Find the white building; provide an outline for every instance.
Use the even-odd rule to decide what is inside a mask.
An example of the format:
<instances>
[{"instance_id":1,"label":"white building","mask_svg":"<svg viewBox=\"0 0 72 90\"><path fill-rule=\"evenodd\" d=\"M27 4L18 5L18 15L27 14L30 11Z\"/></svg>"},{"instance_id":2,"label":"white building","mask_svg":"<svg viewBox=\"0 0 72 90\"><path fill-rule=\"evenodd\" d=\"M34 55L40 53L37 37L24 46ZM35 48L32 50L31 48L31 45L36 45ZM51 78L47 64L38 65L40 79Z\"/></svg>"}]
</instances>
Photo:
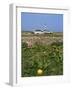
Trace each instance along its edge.
<instances>
[{"instance_id":1,"label":"white building","mask_svg":"<svg viewBox=\"0 0 72 90\"><path fill-rule=\"evenodd\" d=\"M36 30L35 29L34 34L41 34L48 33L52 33L47 30Z\"/></svg>"},{"instance_id":2,"label":"white building","mask_svg":"<svg viewBox=\"0 0 72 90\"><path fill-rule=\"evenodd\" d=\"M36 30L35 29L34 34L43 34L45 33L41 30Z\"/></svg>"}]
</instances>

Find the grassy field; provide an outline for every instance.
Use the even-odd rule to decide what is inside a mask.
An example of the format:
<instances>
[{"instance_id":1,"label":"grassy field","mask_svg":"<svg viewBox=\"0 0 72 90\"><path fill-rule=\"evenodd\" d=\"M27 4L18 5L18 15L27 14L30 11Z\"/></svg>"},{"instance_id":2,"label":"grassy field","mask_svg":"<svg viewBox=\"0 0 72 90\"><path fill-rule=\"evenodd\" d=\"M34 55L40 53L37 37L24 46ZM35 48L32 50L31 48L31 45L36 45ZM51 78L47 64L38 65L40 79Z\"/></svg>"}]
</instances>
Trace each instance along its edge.
<instances>
[{"instance_id":1,"label":"grassy field","mask_svg":"<svg viewBox=\"0 0 72 90\"><path fill-rule=\"evenodd\" d=\"M22 71L21 76L24 77L37 76L46 76L59 75L63 75L63 34L61 33L55 33L47 34L35 35L32 33L28 33L22 32L22 37L21 54L22 52L21 56L22 54L21 59L22 61L21 62L22 66L21 64ZM40 75L38 75L37 71L39 70L37 69L41 69L43 73Z\"/></svg>"}]
</instances>

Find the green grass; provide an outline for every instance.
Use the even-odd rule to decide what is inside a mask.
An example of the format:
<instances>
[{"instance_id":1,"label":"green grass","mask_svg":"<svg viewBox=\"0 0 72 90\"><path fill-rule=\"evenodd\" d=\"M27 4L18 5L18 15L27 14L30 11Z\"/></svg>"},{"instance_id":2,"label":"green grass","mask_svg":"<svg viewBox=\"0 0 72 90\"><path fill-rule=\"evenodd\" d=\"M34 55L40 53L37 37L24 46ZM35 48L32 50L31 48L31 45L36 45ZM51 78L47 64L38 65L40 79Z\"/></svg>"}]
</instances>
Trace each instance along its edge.
<instances>
[{"instance_id":1,"label":"green grass","mask_svg":"<svg viewBox=\"0 0 72 90\"><path fill-rule=\"evenodd\" d=\"M46 76L59 75L63 75L63 43L61 42L57 42L53 43L50 45L46 45L35 43L30 49L27 44L22 42L22 48L21 46L22 50L21 52L22 54L21 59L22 57L22 61L21 65L22 63L21 67L22 73L21 72L22 77L23 77L38 76L37 71L38 69L42 69L43 71L43 72L42 76Z\"/></svg>"}]
</instances>

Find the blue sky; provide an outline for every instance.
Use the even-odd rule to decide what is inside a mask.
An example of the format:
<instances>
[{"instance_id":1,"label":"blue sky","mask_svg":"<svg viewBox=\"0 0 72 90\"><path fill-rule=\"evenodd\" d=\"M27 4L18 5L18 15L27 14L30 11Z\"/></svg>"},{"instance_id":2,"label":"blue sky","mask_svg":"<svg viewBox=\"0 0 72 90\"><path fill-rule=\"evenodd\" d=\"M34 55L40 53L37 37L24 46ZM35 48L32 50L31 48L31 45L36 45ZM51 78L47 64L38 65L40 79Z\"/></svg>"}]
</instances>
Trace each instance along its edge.
<instances>
[{"instance_id":1,"label":"blue sky","mask_svg":"<svg viewBox=\"0 0 72 90\"><path fill-rule=\"evenodd\" d=\"M63 14L55 14L41 13L33 13L21 12L21 30L24 31L32 31L36 29L41 29L42 30L47 29L48 31L57 32L62 32L63 30Z\"/></svg>"}]
</instances>

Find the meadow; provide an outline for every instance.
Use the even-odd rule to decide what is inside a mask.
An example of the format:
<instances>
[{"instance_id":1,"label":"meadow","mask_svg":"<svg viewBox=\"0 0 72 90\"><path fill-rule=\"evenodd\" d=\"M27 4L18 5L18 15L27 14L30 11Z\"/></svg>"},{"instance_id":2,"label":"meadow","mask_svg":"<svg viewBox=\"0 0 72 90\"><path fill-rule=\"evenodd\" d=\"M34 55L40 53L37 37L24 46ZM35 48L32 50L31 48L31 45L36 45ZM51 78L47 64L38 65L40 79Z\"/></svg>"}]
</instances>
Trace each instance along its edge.
<instances>
[{"instance_id":1,"label":"meadow","mask_svg":"<svg viewBox=\"0 0 72 90\"><path fill-rule=\"evenodd\" d=\"M32 33L28 32L30 33L26 32L22 32L21 37L21 71L22 69L21 76L24 77L39 76L50 76L59 75L63 75L63 34L62 32L58 32L46 34L36 34L36 35ZM40 69L42 70L42 74L40 75L36 72Z\"/></svg>"}]
</instances>

